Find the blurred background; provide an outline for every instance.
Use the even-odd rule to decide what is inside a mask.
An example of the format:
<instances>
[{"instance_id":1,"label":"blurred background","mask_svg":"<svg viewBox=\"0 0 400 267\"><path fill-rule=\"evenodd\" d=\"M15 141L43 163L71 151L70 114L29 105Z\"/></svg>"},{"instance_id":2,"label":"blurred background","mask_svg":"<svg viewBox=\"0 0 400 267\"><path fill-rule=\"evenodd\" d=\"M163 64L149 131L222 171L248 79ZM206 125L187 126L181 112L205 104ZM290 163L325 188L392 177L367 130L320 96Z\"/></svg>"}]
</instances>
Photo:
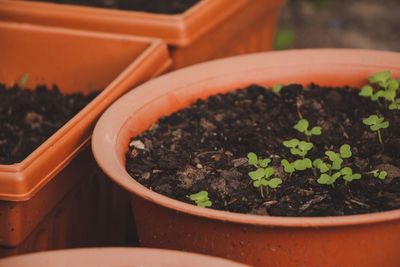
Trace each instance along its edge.
<instances>
[{"instance_id":1,"label":"blurred background","mask_svg":"<svg viewBox=\"0 0 400 267\"><path fill-rule=\"evenodd\" d=\"M304 48L318 47L325 48L329 47L344 48L361 48L400 51L400 0L348 0L344 1L336 0L287 0L287 4L282 8L275 43L275 49Z\"/></svg>"}]
</instances>

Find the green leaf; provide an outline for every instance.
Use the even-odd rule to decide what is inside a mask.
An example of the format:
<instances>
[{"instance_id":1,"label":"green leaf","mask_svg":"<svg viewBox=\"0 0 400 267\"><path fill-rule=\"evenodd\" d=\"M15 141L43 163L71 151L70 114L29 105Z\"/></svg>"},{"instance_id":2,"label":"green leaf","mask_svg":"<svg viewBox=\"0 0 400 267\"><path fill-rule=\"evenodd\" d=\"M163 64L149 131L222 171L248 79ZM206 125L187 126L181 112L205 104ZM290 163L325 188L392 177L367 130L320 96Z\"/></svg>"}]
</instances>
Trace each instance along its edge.
<instances>
[{"instance_id":1,"label":"green leaf","mask_svg":"<svg viewBox=\"0 0 400 267\"><path fill-rule=\"evenodd\" d=\"M275 170L271 167L269 167L263 170L265 170L265 177L268 178L272 176L275 172Z\"/></svg>"},{"instance_id":2,"label":"green leaf","mask_svg":"<svg viewBox=\"0 0 400 267\"><path fill-rule=\"evenodd\" d=\"M304 119L302 119L298 121L293 127L294 129L298 130L298 131L303 133L308 129L309 125L309 124L308 120Z\"/></svg>"},{"instance_id":3,"label":"green leaf","mask_svg":"<svg viewBox=\"0 0 400 267\"><path fill-rule=\"evenodd\" d=\"M294 162L293 164L295 169L301 171L306 170L308 167L308 163L306 161L299 159L295 161Z\"/></svg>"},{"instance_id":4,"label":"green leaf","mask_svg":"<svg viewBox=\"0 0 400 267\"><path fill-rule=\"evenodd\" d=\"M278 83L276 84L272 87L274 93L280 93L281 89L283 88L282 84Z\"/></svg>"},{"instance_id":5,"label":"green leaf","mask_svg":"<svg viewBox=\"0 0 400 267\"><path fill-rule=\"evenodd\" d=\"M287 140L283 142L283 145L288 148L292 148L296 147L299 143L300 141L297 139L290 139L292 140Z\"/></svg>"},{"instance_id":6,"label":"green leaf","mask_svg":"<svg viewBox=\"0 0 400 267\"><path fill-rule=\"evenodd\" d=\"M258 161L258 157L257 156L254 152L250 152L250 154L249 152L247 156L248 160L248 163L252 165L256 165Z\"/></svg>"},{"instance_id":7,"label":"green leaf","mask_svg":"<svg viewBox=\"0 0 400 267\"><path fill-rule=\"evenodd\" d=\"M294 166L289 161L285 159L284 158L281 162L281 164L283 167L285 172L290 174L294 172L295 170Z\"/></svg>"},{"instance_id":8,"label":"green leaf","mask_svg":"<svg viewBox=\"0 0 400 267\"><path fill-rule=\"evenodd\" d=\"M387 90L393 91L397 91L395 90L399 89L399 81L393 79L389 81L387 86Z\"/></svg>"},{"instance_id":9,"label":"green leaf","mask_svg":"<svg viewBox=\"0 0 400 267\"><path fill-rule=\"evenodd\" d=\"M350 158L352 155L351 149L350 145L346 144L345 144L341 146L339 152L340 150L340 156L343 158Z\"/></svg>"},{"instance_id":10,"label":"green leaf","mask_svg":"<svg viewBox=\"0 0 400 267\"><path fill-rule=\"evenodd\" d=\"M322 128L318 126L316 126L311 129L311 134L314 135L321 135L322 131Z\"/></svg>"},{"instance_id":11,"label":"green leaf","mask_svg":"<svg viewBox=\"0 0 400 267\"><path fill-rule=\"evenodd\" d=\"M252 180L259 180L264 177L266 173L265 169L261 168L257 169L256 171L252 171L248 173L248 174Z\"/></svg>"},{"instance_id":12,"label":"green leaf","mask_svg":"<svg viewBox=\"0 0 400 267\"><path fill-rule=\"evenodd\" d=\"M199 201L204 201L208 200L208 192L206 191L200 191L200 192L193 194L189 196L191 200L196 201L196 202Z\"/></svg>"},{"instance_id":13,"label":"green leaf","mask_svg":"<svg viewBox=\"0 0 400 267\"><path fill-rule=\"evenodd\" d=\"M301 150L296 148L291 148L293 149L290 149L291 154L294 155L298 155L302 157L304 157L307 153Z\"/></svg>"},{"instance_id":14,"label":"green leaf","mask_svg":"<svg viewBox=\"0 0 400 267\"><path fill-rule=\"evenodd\" d=\"M23 74L18 83L18 86L22 89L24 89L28 82L29 78L29 74L28 73L24 73L26 74Z\"/></svg>"},{"instance_id":15,"label":"green leaf","mask_svg":"<svg viewBox=\"0 0 400 267\"><path fill-rule=\"evenodd\" d=\"M379 124L378 124L381 129L385 129L389 127L389 122L387 121L385 121L383 122Z\"/></svg>"},{"instance_id":16,"label":"green leaf","mask_svg":"<svg viewBox=\"0 0 400 267\"><path fill-rule=\"evenodd\" d=\"M384 180L387 176L387 172L385 171L381 171L377 177L382 180Z\"/></svg>"},{"instance_id":17,"label":"green leaf","mask_svg":"<svg viewBox=\"0 0 400 267\"><path fill-rule=\"evenodd\" d=\"M331 176L330 176L327 174L321 174L318 180L316 181L320 184L331 184Z\"/></svg>"},{"instance_id":18,"label":"green leaf","mask_svg":"<svg viewBox=\"0 0 400 267\"><path fill-rule=\"evenodd\" d=\"M340 171L342 175L352 175L353 172L351 168L349 167L343 167L345 168L341 169L341 171Z\"/></svg>"},{"instance_id":19,"label":"green leaf","mask_svg":"<svg viewBox=\"0 0 400 267\"><path fill-rule=\"evenodd\" d=\"M316 168L320 168L318 167L324 162L322 160L318 158L319 159L315 159L313 162L313 166Z\"/></svg>"},{"instance_id":20,"label":"green leaf","mask_svg":"<svg viewBox=\"0 0 400 267\"><path fill-rule=\"evenodd\" d=\"M375 101L384 96L384 90L380 90L378 91L371 96L371 100L374 101Z\"/></svg>"},{"instance_id":21,"label":"green leaf","mask_svg":"<svg viewBox=\"0 0 400 267\"><path fill-rule=\"evenodd\" d=\"M373 90L372 86L368 85L365 85L361 90L359 94L360 96L369 97L373 95Z\"/></svg>"},{"instance_id":22,"label":"green leaf","mask_svg":"<svg viewBox=\"0 0 400 267\"><path fill-rule=\"evenodd\" d=\"M323 173L328 172L330 169L329 165L325 163L321 163L318 168L322 174Z\"/></svg>"},{"instance_id":23,"label":"green leaf","mask_svg":"<svg viewBox=\"0 0 400 267\"><path fill-rule=\"evenodd\" d=\"M271 159L266 158L268 159L259 160L258 163L260 166L260 167L264 167L264 168L268 166L271 161Z\"/></svg>"},{"instance_id":24,"label":"green leaf","mask_svg":"<svg viewBox=\"0 0 400 267\"><path fill-rule=\"evenodd\" d=\"M378 122L379 118L377 115L371 115L367 118L363 119L363 122L364 124L369 126L372 125L376 124Z\"/></svg>"},{"instance_id":25,"label":"green leaf","mask_svg":"<svg viewBox=\"0 0 400 267\"><path fill-rule=\"evenodd\" d=\"M276 188L280 186L281 183L282 185L282 180L279 178L275 177L268 181L268 186L271 188Z\"/></svg>"},{"instance_id":26,"label":"green leaf","mask_svg":"<svg viewBox=\"0 0 400 267\"><path fill-rule=\"evenodd\" d=\"M394 101L394 100L396 96L396 91L390 90L388 90L384 92L383 96L386 100L390 101Z\"/></svg>"},{"instance_id":27,"label":"green leaf","mask_svg":"<svg viewBox=\"0 0 400 267\"><path fill-rule=\"evenodd\" d=\"M331 169L336 170L337 170L341 169L341 165L343 162L344 161L340 158L339 158L334 161L332 163Z\"/></svg>"},{"instance_id":28,"label":"green leaf","mask_svg":"<svg viewBox=\"0 0 400 267\"><path fill-rule=\"evenodd\" d=\"M309 158L305 158L304 160L303 158L303 161L307 168L312 168L312 162Z\"/></svg>"},{"instance_id":29,"label":"green leaf","mask_svg":"<svg viewBox=\"0 0 400 267\"><path fill-rule=\"evenodd\" d=\"M309 142L301 141L298 146L299 149L303 151L308 151L312 149L313 148L313 144Z\"/></svg>"},{"instance_id":30,"label":"green leaf","mask_svg":"<svg viewBox=\"0 0 400 267\"><path fill-rule=\"evenodd\" d=\"M383 72L378 72L369 77L368 79L370 83L384 83L389 79L391 78L391 72L389 71L381 71Z\"/></svg>"},{"instance_id":31,"label":"green leaf","mask_svg":"<svg viewBox=\"0 0 400 267\"><path fill-rule=\"evenodd\" d=\"M257 180L253 182L253 186L257 188L261 186L262 185L262 181L261 180Z\"/></svg>"},{"instance_id":32,"label":"green leaf","mask_svg":"<svg viewBox=\"0 0 400 267\"><path fill-rule=\"evenodd\" d=\"M333 162L340 158L340 155L339 154L332 151L326 151L325 153L326 157L327 155L329 159Z\"/></svg>"}]
</instances>

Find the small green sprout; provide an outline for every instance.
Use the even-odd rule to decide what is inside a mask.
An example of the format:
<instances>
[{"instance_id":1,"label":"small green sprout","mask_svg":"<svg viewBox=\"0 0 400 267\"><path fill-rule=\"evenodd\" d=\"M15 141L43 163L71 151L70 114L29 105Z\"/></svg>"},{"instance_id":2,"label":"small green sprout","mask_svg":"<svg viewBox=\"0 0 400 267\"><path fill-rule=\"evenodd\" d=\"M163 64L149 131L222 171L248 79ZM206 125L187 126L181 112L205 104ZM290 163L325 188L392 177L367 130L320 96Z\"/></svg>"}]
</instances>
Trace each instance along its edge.
<instances>
[{"instance_id":1,"label":"small green sprout","mask_svg":"<svg viewBox=\"0 0 400 267\"><path fill-rule=\"evenodd\" d=\"M389 102L389 109L392 110L396 109L400 111L400 99L396 99L397 95L397 91L399 88L399 81L391 78L391 71L382 71L384 72L379 72L372 75L368 79L370 84L363 86L359 94L359 95L365 97L369 97L373 101L379 101L380 98L382 98ZM377 90L374 89L373 85L379 86L379 89Z\"/></svg>"},{"instance_id":2,"label":"small green sprout","mask_svg":"<svg viewBox=\"0 0 400 267\"><path fill-rule=\"evenodd\" d=\"M353 170L349 167L344 167L340 172L342 176L343 174L343 179L344 179L346 184L354 180L360 179L362 177L361 174L357 173L353 173Z\"/></svg>"},{"instance_id":3,"label":"small green sprout","mask_svg":"<svg viewBox=\"0 0 400 267\"><path fill-rule=\"evenodd\" d=\"M381 134L381 129L384 129L389 127L389 122L384 120L386 119L382 116L374 115L372 115L367 118L363 119L363 123L368 126L369 126L371 130L378 133L378 139L381 144L383 144L383 142Z\"/></svg>"},{"instance_id":4,"label":"small green sprout","mask_svg":"<svg viewBox=\"0 0 400 267\"><path fill-rule=\"evenodd\" d=\"M369 174L373 174L373 176L381 180L384 180L387 176L388 173L386 171L375 169L377 170L374 170L370 172L367 173Z\"/></svg>"},{"instance_id":5,"label":"small green sprout","mask_svg":"<svg viewBox=\"0 0 400 267\"><path fill-rule=\"evenodd\" d=\"M342 174L339 172L337 172L331 175L326 173L321 174L318 180L316 181L320 184L329 185L333 185L340 176Z\"/></svg>"},{"instance_id":6,"label":"small green sprout","mask_svg":"<svg viewBox=\"0 0 400 267\"><path fill-rule=\"evenodd\" d=\"M318 126L312 127L310 131L309 128L308 130L309 124L308 120L304 119L300 119L293 127L295 129L300 132L305 134L307 138L308 141L310 141L311 136L314 135L321 135L321 132L322 128Z\"/></svg>"},{"instance_id":7,"label":"small green sprout","mask_svg":"<svg viewBox=\"0 0 400 267\"><path fill-rule=\"evenodd\" d=\"M200 191L200 192L193 194L189 196L191 200L195 202L197 206L202 207L210 207L212 206L212 202L209 198L208 193L207 191Z\"/></svg>"},{"instance_id":8,"label":"small green sprout","mask_svg":"<svg viewBox=\"0 0 400 267\"><path fill-rule=\"evenodd\" d=\"M361 178L361 174L357 173L353 173L353 171L350 167L346 167L342 168L343 159L350 158L352 156L351 147L347 144L340 146L339 153L332 151L326 151L325 154L332 163L326 163L321 159L315 159L313 162L313 166L321 172L319 179L316 181L321 184L334 185L337 179L341 177L344 179L346 184L354 180Z\"/></svg>"},{"instance_id":9,"label":"small green sprout","mask_svg":"<svg viewBox=\"0 0 400 267\"><path fill-rule=\"evenodd\" d=\"M277 94L279 94L281 90L283 87L283 85L279 83L275 84L272 88L273 92Z\"/></svg>"},{"instance_id":10,"label":"small green sprout","mask_svg":"<svg viewBox=\"0 0 400 267\"><path fill-rule=\"evenodd\" d=\"M23 74L18 83L19 88L24 89L26 86L28 82L29 78L29 74L28 73L24 73L26 74Z\"/></svg>"},{"instance_id":11,"label":"small green sprout","mask_svg":"<svg viewBox=\"0 0 400 267\"><path fill-rule=\"evenodd\" d=\"M295 155L300 156L304 158L307 154L313 147L313 144L309 142L301 141L297 139L290 139L292 140L287 140L283 142L283 145L288 148L290 149L290 153L293 155Z\"/></svg>"},{"instance_id":12,"label":"small green sprout","mask_svg":"<svg viewBox=\"0 0 400 267\"><path fill-rule=\"evenodd\" d=\"M275 188L279 187L282 182L281 178L276 177L272 177L275 172L274 168L268 166L271 161L270 159L259 159L255 153L251 152L247 155L249 165L254 165L257 169L248 173L253 182L253 187L260 188L261 196L264 197L264 192L263 188L266 187Z\"/></svg>"}]
</instances>

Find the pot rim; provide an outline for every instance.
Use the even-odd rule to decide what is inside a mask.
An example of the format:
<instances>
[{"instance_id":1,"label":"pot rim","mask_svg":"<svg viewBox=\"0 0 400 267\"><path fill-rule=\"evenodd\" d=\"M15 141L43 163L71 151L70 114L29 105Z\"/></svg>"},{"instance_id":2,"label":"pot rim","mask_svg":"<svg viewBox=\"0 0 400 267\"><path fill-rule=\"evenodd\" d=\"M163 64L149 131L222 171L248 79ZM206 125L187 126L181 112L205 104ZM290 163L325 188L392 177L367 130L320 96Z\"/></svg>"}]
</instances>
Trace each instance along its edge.
<instances>
[{"instance_id":1,"label":"pot rim","mask_svg":"<svg viewBox=\"0 0 400 267\"><path fill-rule=\"evenodd\" d=\"M210 83L217 87L234 89L253 83L259 83L263 85L272 85L276 82L286 81L285 83L295 82L296 78L314 75L316 80L322 81L322 85L329 85L331 81L336 85L345 83L352 86L358 86L373 72L390 68L396 76L400 76L400 53L383 51L348 49L304 49L254 54L223 59L196 65L175 71L143 84L119 99L102 115L95 128L92 141L92 147L96 161L103 170L112 180L132 193L155 204L177 211L200 217L233 223L280 227L325 227L358 225L400 220L400 209L389 211L355 215L318 217L286 217L253 215L236 213L199 207L164 196L148 189L137 182L126 172L123 160L117 154L116 146L119 140L121 130L126 126L131 114L161 97L171 97L171 91L185 90L190 91L190 87L199 86ZM256 80L246 80L246 73L256 73ZM273 70L281 71L285 70L286 76L281 72L279 78L274 77ZM362 82L355 74L361 72L365 78ZM337 71L342 73L343 79L337 79ZM265 77L265 73L271 73L271 77ZM306 83L303 78L299 83ZM333 69L333 74L327 71ZM114 113L118 113L117 119Z\"/></svg>"}]
</instances>

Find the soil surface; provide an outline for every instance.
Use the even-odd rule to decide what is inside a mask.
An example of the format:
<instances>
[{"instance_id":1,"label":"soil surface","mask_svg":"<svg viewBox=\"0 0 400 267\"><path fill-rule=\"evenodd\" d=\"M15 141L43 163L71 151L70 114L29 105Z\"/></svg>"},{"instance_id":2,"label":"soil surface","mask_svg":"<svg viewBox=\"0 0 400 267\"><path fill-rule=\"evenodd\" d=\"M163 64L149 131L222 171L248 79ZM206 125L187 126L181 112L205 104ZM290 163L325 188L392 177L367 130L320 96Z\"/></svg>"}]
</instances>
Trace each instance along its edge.
<instances>
[{"instance_id":1,"label":"soil surface","mask_svg":"<svg viewBox=\"0 0 400 267\"><path fill-rule=\"evenodd\" d=\"M349 88L320 88L314 84L305 89L301 86L293 84L283 88L280 95L257 85L226 94L213 96L205 100L200 100L187 108L161 119L147 131L132 139L127 156L126 168L131 176L152 190L178 200L193 204L188 196L203 190L208 191L210 199L213 203L211 208L235 212L277 216L323 216L357 214L390 210L400 208L400 120L399 111L391 111L366 98L359 96L357 90ZM280 163L282 159L287 159L291 162L299 158L290 154L289 150L282 145L282 141L294 138L306 140L305 135L292 128L301 117L308 119L311 126L322 126L322 135L310 138L314 146L307 156L312 159L319 158L326 160L325 150L338 151L341 145L350 144L353 156L344 160L343 167L348 166L355 172L362 174L362 178L345 184L342 178L338 179L334 186L317 184L318 178L311 169L295 172L291 176L283 171ZM261 198L260 190L254 187L248 173L256 169L249 165L246 157L249 152L255 152L259 157L272 159L270 166L274 167L277 174L284 181L278 189L269 189L265 196ZM376 112L384 116L390 123L390 127L382 130L384 145L380 144L375 133L362 123L362 119ZM387 171L388 175L383 181L367 173L376 169Z\"/></svg>"},{"instance_id":2,"label":"soil surface","mask_svg":"<svg viewBox=\"0 0 400 267\"><path fill-rule=\"evenodd\" d=\"M16 85L8 89L4 84L0 84L0 164L10 164L20 162L32 152L54 133L60 128L98 94L97 92L86 95L78 93L64 95L60 93L59 89L54 85L50 90L45 86L37 86L35 90L31 90L21 89Z\"/></svg>"},{"instance_id":3,"label":"soil surface","mask_svg":"<svg viewBox=\"0 0 400 267\"><path fill-rule=\"evenodd\" d=\"M125 10L138 11L148 12L152 13L169 14L178 14L182 13L201 0L41 0L39 1L58 3L65 4L69 4L91 6L106 8Z\"/></svg>"}]
</instances>

